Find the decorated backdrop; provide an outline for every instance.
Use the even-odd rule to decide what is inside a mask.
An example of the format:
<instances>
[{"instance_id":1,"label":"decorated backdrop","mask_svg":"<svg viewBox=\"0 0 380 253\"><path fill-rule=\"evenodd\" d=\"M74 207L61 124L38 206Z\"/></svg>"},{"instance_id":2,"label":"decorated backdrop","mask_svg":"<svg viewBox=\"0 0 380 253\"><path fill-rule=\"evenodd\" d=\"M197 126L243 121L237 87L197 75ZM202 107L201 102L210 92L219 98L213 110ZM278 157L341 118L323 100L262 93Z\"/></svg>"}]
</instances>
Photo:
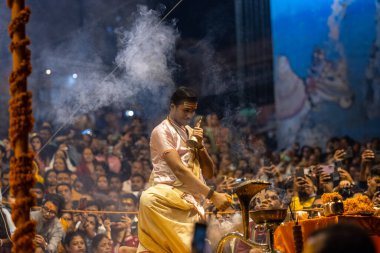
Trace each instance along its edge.
<instances>
[{"instance_id":1,"label":"decorated backdrop","mask_svg":"<svg viewBox=\"0 0 380 253\"><path fill-rule=\"evenodd\" d=\"M304 144L317 144L324 146L328 137L348 135L363 140L376 136L380 136L380 44L380 0L327 0L321 1L271 0L271 9L275 73L275 100L276 106L277 132L280 147L285 147L296 140Z\"/></svg>"}]
</instances>

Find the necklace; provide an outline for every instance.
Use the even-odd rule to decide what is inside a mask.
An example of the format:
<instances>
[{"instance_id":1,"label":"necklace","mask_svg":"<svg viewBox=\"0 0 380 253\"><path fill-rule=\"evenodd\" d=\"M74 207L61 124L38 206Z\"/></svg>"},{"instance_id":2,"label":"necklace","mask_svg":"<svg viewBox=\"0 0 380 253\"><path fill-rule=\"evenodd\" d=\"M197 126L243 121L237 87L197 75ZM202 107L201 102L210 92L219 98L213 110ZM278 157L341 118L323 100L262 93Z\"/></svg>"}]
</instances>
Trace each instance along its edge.
<instances>
[{"instance_id":1,"label":"necklace","mask_svg":"<svg viewBox=\"0 0 380 253\"><path fill-rule=\"evenodd\" d=\"M183 142L186 143L186 141L182 136L177 129L177 127L181 129L182 128L178 126L173 122L172 121L169 117L168 115L167 119L177 133L180 137Z\"/></svg>"}]
</instances>

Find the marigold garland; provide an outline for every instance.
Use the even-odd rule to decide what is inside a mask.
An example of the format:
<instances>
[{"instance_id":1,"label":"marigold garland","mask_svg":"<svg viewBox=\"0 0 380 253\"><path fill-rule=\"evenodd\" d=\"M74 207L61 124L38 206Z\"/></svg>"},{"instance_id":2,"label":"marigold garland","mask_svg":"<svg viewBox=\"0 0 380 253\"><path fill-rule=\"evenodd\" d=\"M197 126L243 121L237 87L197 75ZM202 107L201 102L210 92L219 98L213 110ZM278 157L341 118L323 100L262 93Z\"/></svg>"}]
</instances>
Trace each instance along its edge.
<instances>
[{"instance_id":1,"label":"marigold garland","mask_svg":"<svg viewBox=\"0 0 380 253\"><path fill-rule=\"evenodd\" d=\"M375 211L373 206L374 206L370 199L366 196L361 194L356 194L355 197L347 199L344 202L344 213L347 214L356 214L367 213L369 214L374 212Z\"/></svg>"},{"instance_id":2,"label":"marigold garland","mask_svg":"<svg viewBox=\"0 0 380 253\"><path fill-rule=\"evenodd\" d=\"M333 202L339 200L343 200L343 198L340 194L336 192L331 192L333 193L324 193L321 198L322 203L325 204L331 202Z\"/></svg>"},{"instance_id":3,"label":"marigold garland","mask_svg":"<svg viewBox=\"0 0 380 253\"><path fill-rule=\"evenodd\" d=\"M35 222L30 220L30 209L35 203L35 198L31 195L30 190L34 183L33 166L32 168L33 154L28 149L28 135L31 131L33 127L34 121L32 114L32 96L31 92L27 91L27 78L30 74L32 70L30 61L31 53L26 46L30 44L30 40L25 34L25 25L28 21L31 12L29 8L24 6L24 0L7 0L7 4L12 10L12 19L8 27L8 31L11 38L10 51L12 52L15 65L13 70L9 78L11 96L9 105L10 121L9 137L11 145L15 152L15 156L11 159L10 168L10 179L11 191L16 198L15 204L12 207L12 217L16 226L16 230L12 237L13 244L12 253L31 253L35 251L35 246L33 242L35 235Z\"/></svg>"}]
</instances>

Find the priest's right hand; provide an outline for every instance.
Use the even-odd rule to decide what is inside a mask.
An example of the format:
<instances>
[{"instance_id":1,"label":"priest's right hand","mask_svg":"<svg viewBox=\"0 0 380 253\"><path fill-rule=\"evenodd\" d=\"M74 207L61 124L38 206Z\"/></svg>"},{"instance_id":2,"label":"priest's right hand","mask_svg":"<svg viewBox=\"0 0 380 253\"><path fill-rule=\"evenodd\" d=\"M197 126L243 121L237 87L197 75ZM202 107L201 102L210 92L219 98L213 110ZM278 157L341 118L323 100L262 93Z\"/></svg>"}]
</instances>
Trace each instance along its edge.
<instances>
[{"instance_id":1,"label":"priest's right hand","mask_svg":"<svg viewBox=\"0 0 380 253\"><path fill-rule=\"evenodd\" d=\"M222 211L226 209L230 206L232 201L231 197L227 194L223 193L215 192L214 193L210 199L218 210Z\"/></svg>"}]
</instances>

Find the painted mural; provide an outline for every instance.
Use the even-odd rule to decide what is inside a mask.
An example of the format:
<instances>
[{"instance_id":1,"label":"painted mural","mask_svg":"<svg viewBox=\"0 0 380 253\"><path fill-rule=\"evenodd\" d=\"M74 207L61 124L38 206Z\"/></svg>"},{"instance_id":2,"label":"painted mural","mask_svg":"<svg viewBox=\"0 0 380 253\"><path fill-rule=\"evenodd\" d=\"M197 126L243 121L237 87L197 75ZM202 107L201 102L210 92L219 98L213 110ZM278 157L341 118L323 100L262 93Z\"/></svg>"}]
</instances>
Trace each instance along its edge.
<instances>
[{"instance_id":1,"label":"painted mural","mask_svg":"<svg viewBox=\"0 0 380 253\"><path fill-rule=\"evenodd\" d=\"M329 137L348 135L358 139L365 140L375 136L380 136L380 0L334 0L324 1L272 0L271 4L275 73L275 92L277 127L277 132L280 148L288 146L296 140L303 144L324 146Z\"/></svg>"}]
</instances>

